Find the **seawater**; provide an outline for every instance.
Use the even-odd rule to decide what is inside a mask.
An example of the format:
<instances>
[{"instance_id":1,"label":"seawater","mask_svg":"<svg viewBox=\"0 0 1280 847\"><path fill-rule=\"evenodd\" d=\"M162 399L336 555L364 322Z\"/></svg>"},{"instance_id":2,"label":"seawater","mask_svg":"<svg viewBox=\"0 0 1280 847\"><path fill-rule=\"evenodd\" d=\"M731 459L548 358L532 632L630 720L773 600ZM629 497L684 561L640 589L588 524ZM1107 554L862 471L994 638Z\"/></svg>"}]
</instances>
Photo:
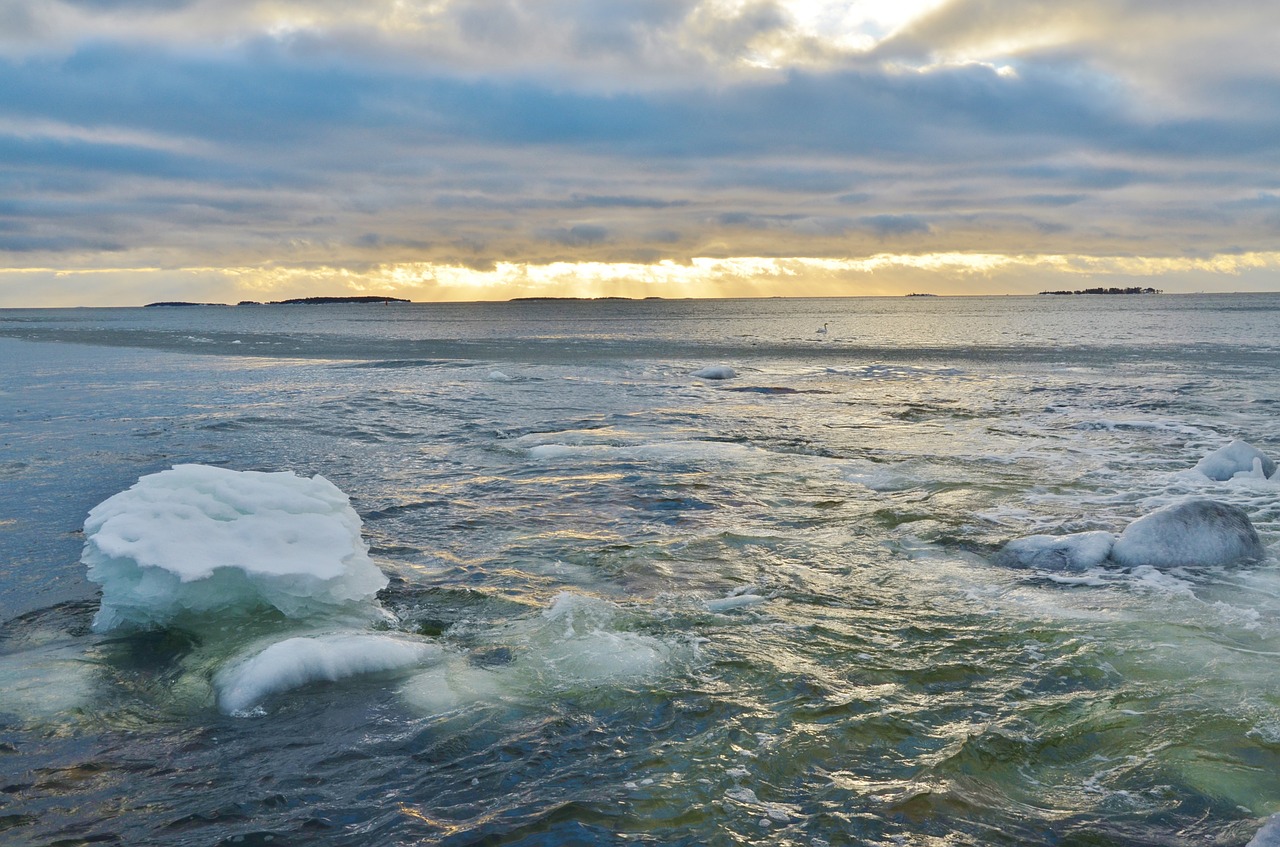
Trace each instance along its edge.
<instances>
[{"instance_id":1,"label":"seawater","mask_svg":"<svg viewBox=\"0 0 1280 847\"><path fill-rule=\"evenodd\" d=\"M1280 457L1280 294L708 301L566 301L449 305L0 310L0 842L7 844L522 844L1022 845L1244 844L1280 805L1280 482L1249 477L1214 483L1191 470L1200 458L1237 437ZM248 714L223 715L212 698L208 629L98 635L88 629L98 601L79 559L87 510L144 476L183 462L324 476L352 497L375 563L393 580L381 600L394 617L382 626L436 641L458 659L431 675L378 673L277 693ZM1138 516L1192 494L1245 508L1270 552L1263 563L1199 573L1101 569L1071 576L997 567L994 554L1012 537L1121 528ZM222 638L248 645L255 627L228 621ZM735 379L710 381L691 374L712 364L733 367ZM446 682L475 696L440 698Z\"/></svg>"}]
</instances>

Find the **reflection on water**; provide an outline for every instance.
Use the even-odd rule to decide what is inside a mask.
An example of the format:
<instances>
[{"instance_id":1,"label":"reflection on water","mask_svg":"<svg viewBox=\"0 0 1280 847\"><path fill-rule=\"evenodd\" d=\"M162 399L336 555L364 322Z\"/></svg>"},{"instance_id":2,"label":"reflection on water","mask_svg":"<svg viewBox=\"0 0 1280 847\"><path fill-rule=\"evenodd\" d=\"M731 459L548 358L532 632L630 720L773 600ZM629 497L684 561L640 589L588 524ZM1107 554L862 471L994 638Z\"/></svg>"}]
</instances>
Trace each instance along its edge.
<instances>
[{"instance_id":1,"label":"reflection on water","mask_svg":"<svg viewBox=\"0 0 1280 847\"><path fill-rule=\"evenodd\" d=\"M0 312L0 354L19 365L4 377L0 595L0 760L6 764L0 836L6 843L541 844L1243 844L1280 805L1280 572L1280 480L1210 480L1192 470L1199 458L1237 437L1280 455L1274 296L597 303L428 307ZM97 601L79 560L85 512L143 476L185 462L325 476L352 498L374 561L391 579L381 603L395 617L368 630L439 646L430 662L272 692L241 718L217 709L216 674L280 624L211 621L147 633L90 634ZM1271 552L1261 565L1198 572L1099 569L1072 576L997 567L994 554L1011 537L1121 529L1137 516L1193 494L1245 508ZM709 381L691 373L723 363L737 375Z\"/></svg>"}]
</instances>

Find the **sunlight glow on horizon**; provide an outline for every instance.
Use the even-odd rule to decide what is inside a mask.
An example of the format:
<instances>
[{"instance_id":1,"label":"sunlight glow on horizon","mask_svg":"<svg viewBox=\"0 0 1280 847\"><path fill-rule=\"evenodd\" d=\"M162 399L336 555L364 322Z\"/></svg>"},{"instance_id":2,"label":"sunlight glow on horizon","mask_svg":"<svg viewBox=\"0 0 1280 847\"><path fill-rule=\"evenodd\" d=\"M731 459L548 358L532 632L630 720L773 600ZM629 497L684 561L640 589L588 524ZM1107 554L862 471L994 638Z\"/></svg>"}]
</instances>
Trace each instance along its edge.
<instances>
[{"instance_id":1,"label":"sunlight glow on horizon","mask_svg":"<svg viewBox=\"0 0 1280 847\"><path fill-rule=\"evenodd\" d=\"M277 267L94 268L88 269L18 268L0 269L0 279L42 275L50 278L109 277L141 285L151 300L188 300L181 281L201 280L209 294L198 302L231 302L313 296L387 295L423 302L472 302L534 297L609 297L689 299L792 296L894 296L921 291L942 294L1031 294L1065 287L1124 286L1110 278L1139 278L1152 287L1162 286L1162 278L1191 273L1218 279L1255 271L1280 272L1279 251L1216 255L1200 258L1148 257L1104 257L1073 255L1008 255L989 253L878 254L860 258L769 257L695 258L687 262L665 260L649 264L592 261L537 264L501 261L488 270L424 262L384 263L358 269L328 265ZM127 303L58 303L49 305L128 305ZM0 303L11 309L44 304Z\"/></svg>"}]
</instances>

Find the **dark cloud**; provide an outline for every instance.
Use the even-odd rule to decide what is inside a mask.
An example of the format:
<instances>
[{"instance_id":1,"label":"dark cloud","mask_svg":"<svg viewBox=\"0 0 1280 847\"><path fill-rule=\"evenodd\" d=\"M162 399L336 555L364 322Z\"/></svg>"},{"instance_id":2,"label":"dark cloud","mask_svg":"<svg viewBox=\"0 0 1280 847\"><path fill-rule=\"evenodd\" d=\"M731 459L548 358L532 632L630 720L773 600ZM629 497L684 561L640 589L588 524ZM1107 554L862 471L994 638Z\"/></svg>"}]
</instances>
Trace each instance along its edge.
<instances>
[{"instance_id":1,"label":"dark cloud","mask_svg":"<svg viewBox=\"0 0 1280 847\"><path fill-rule=\"evenodd\" d=\"M547 241L566 246L583 246L600 244L608 240L609 234L607 229L600 226L584 224L563 228L542 229L538 233L539 237Z\"/></svg>"},{"instance_id":2,"label":"dark cloud","mask_svg":"<svg viewBox=\"0 0 1280 847\"><path fill-rule=\"evenodd\" d=\"M1246 210L1261 209L1280 209L1280 195L1268 192L1258 192L1254 196L1227 201L1220 204L1221 208Z\"/></svg>"},{"instance_id":3,"label":"dark cloud","mask_svg":"<svg viewBox=\"0 0 1280 847\"><path fill-rule=\"evenodd\" d=\"M1124 187L1143 179L1143 175L1134 170L1126 168L1083 166L1063 166L1052 164L1032 164L1009 168L1007 172L1014 177L1025 180L1062 186L1092 189L1114 189Z\"/></svg>"},{"instance_id":4,"label":"dark cloud","mask_svg":"<svg viewBox=\"0 0 1280 847\"><path fill-rule=\"evenodd\" d=\"M792 166L783 166L773 162L743 163L717 167L705 182L709 187L741 186L771 191L816 194L827 194L847 190L860 176L841 169Z\"/></svg>"},{"instance_id":5,"label":"dark cloud","mask_svg":"<svg viewBox=\"0 0 1280 847\"><path fill-rule=\"evenodd\" d=\"M638 196L574 194L567 206L575 208L611 208L652 209L666 209L690 205L688 200L664 200L656 198Z\"/></svg>"},{"instance_id":6,"label":"dark cloud","mask_svg":"<svg viewBox=\"0 0 1280 847\"><path fill-rule=\"evenodd\" d=\"M414 239L409 239L393 236L389 236L379 233L365 233L353 239L352 243L363 248L400 248L405 247L418 250L427 250L431 248L430 242Z\"/></svg>"},{"instance_id":7,"label":"dark cloud","mask_svg":"<svg viewBox=\"0 0 1280 847\"><path fill-rule=\"evenodd\" d=\"M857 222L881 238L897 237L931 232L930 226L924 219L916 215L904 214L884 214L861 217Z\"/></svg>"},{"instance_id":8,"label":"dark cloud","mask_svg":"<svg viewBox=\"0 0 1280 847\"><path fill-rule=\"evenodd\" d=\"M1071 194L1035 194L1027 195L1017 198L1018 202L1036 206L1059 207L1077 204L1087 199L1088 195L1075 193Z\"/></svg>"},{"instance_id":9,"label":"dark cloud","mask_svg":"<svg viewBox=\"0 0 1280 847\"><path fill-rule=\"evenodd\" d=\"M97 238L91 239L68 235L49 235L18 233L12 234L0 231L0 251L16 253L34 253L97 252L113 253L125 250L127 246L118 242Z\"/></svg>"},{"instance_id":10,"label":"dark cloud","mask_svg":"<svg viewBox=\"0 0 1280 847\"><path fill-rule=\"evenodd\" d=\"M224 58L197 59L103 45L82 48L66 59L44 59L6 63L2 71L9 84L0 87L0 109L5 115L54 119L78 125L126 126L140 130L252 146L315 142L318 127L339 127L368 122L372 116L361 109L360 99L375 84L364 74L347 69L290 65L277 53L263 57L244 53Z\"/></svg>"}]
</instances>

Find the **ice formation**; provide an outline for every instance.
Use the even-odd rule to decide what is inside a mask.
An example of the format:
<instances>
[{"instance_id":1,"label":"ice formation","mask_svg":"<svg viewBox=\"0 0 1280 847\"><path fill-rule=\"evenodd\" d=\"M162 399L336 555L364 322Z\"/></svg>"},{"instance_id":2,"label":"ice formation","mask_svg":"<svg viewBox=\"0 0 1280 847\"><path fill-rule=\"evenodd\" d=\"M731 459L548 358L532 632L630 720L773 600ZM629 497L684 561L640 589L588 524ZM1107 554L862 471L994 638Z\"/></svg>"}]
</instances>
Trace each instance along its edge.
<instances>
[{"instance_id":1,"label":"ice formation","mask_svg":"<svg viewBox=\"0 0 1280 847\"><path fill-rule=\"evenodd\" d=\"M1003 547L997 557L997 563L1005 566L1037 569L1049 571L1081 571L1101 565L1108 558L1116 538L1112 533L1101 531L1091 531L1060 536L1034 535L1010 541Z\"/></svg>"},{"instance_id":2,"label":"ice formation","mask_svg":"<svg viewBox=\"0 0 1280 847\"><path fill-rule=\"evenodd\" d=\"M1280 847L1280 812L1270 816L1245 847Z\"/></svg>"},{"instance_id":3,"label":"ice formation","mask_svg":"<svg viewBox=\"0 0 1280 847\"><path fill-rule=\"evenodd\" d=\"M509 652L511 661L482 668L458 656L417 674L400 689L403 697L417 708L432 714L448 711L470 702L541 696L568 689L632 684L659 673L683 653L680 643L623 629L621 607L606 601L564 591L537 618L525 619L494 634L505 653Z\"/></svg>"},{"instance_id":4,"label":"ice formation","mask_svg":"<svg viewBox=\"0 0 1280 847\"><path fill-rule=\"evenodd\" d=\"M577 684L639 679L652 673L670 658L673 651L670 645L657 638L619 629L617 624L620 608L606 601L564 592L543 613L543 624L530 633L532 650L526 661L538 675L550 673L557 683Z\"/></svg>"},{"instance_id":5,"label":"ice formation","mask_svg":"<svg viewBox=\"0 0 1280 847\"><path fill-rule=\"evenodd\" d=\"M737 374L733 368L726 365L718 365L714 366L708 366L693 372L691 376L709 380L723 380L736 378Z\"/></svg>"},{"instance_id":6,"label":"ice formation","mask_svg":"<svg viewBox=\"0 0 1280 847\"><path fill-rule=\"evenodd\" d=\"M220 708L227 713L241 712L252 707L269 695L319 681L335 681L360 674L402 669L442 657L444 651L439 646L385 635L367 634L334 634L325 636L295 637L272 644L254 655L231 663L216 674L214 680Z\"/></svg>"},{"instance_id":7,"label":"ice formation","mask_svg":"<svg viewBox=\"0 0 1280 847\"><path fill-rule=\"evenodd\" d=\"M361 521L344 493L323 477L302 478L290 472L270 473L232 470L200 465L178 465L169 470L142 477L134 486L105 500L90 512L84 527L86 541L82 556L90 580L102 585L102 605L93 622L99 632L127 625L143 628L162 626L184 613L212 614L270 606L292 618L331 613L336 609L375 605L375 594L388 582L369 558L361 534Z\"/></svg>"},{"instance_id":8,"label":"ice formation","mask_svg":"<svg viewBox=\"0 0 1280 847\"><path fill-rule=\"evenodd\" d=\"M1209 478L1218 481L1230 480L1236 473L1250 473L1258 470L1262 477L1269 478L1276 474L1277 464L1255 447L1241 440L1234 440L1229 444L1202 458L1197 464L1195 469Z\"/></svg>"},{"instance_id":9,"label":"ice formation","mask_svg":"<svg viewBox=\"0 0 1280 847\"><path fill-rule=\"evenodd\" d=\"M1234 506L1204 499L1193 499L1161 508L1133 522L1120 534L1111 550L1111 558L1119 565L1125 567L1211 567L1241 560L1262 558L1266 552L1246 512Z\"/></svg>"},{"instance_id":10,"label":"ice formation","mask_svg":"<svg viewBox=\"0 0 1280 847\"><path fill-rule=\"evenodd\" d=\"M751 593L734 594L721 598L704 599L703 604L708 611L715 613L720 613L745 608L749 608L766 602L771 598Z\"/></svg>"}]
</instances>

